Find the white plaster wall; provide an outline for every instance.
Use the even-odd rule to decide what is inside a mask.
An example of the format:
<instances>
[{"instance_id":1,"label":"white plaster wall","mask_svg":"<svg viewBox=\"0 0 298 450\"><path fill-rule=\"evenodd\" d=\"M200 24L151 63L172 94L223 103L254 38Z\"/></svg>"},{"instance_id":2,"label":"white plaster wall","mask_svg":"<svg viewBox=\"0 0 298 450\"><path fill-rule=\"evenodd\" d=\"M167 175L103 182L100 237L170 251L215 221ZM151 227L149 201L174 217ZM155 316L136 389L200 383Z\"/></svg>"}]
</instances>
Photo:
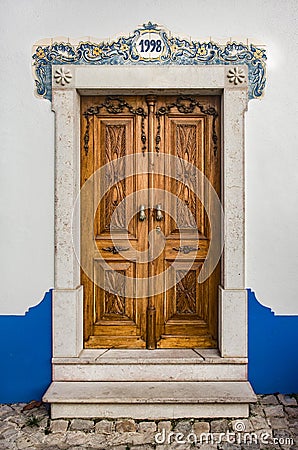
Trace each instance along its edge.
<instances>
[{"instance_id":1,"label":"white plaster wall","mask_svg":"<svg viewBox=\"0 0 298 450\"><path fill-rule=\"evenodd\" d=\"M297 210L298 180L298 90L295 86L298 70L298 0L215 0L208 2L204 0L127 0L104 0L0 0L1 61L0 82L1 95L0 132L1 164L0 170L1 262L0 314L23 314L29 307L38 303L49 288L53 286L53 238L54 122L50 102L34 98L31 68L31 47L37 40L48 37L67 36L71 37L94 36L101 40L130 32L148 20L164 25L174 34L200 39L219 41L248 39L256 44L265 44L268 52L268 82L264 100L250 102L247 115L246 138L246 184L247 256L246 285L255 291L259 300L279 314L298 314L295 286L298 269L298 214Z\"/></svg>"}]
</instances>

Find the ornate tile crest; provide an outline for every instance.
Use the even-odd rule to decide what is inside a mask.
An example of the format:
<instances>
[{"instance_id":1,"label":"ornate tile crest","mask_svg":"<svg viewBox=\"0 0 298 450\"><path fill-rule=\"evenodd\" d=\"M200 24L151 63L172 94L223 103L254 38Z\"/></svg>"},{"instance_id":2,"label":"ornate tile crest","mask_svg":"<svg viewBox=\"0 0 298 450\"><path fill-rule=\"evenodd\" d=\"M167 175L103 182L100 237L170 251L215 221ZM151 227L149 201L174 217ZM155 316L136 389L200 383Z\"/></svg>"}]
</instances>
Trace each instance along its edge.
<instances>
[{"instance_id":1,"label":"ornate tile crest","mask_svg":"<svg viewBox=\"0 0 298 450\"><path fill-rule=\"evenodd\" d=\"M52 66L57 65L128 65L142 64L165 65L246 65L248 69L248 93L249 99L258 98L262 96L265 87L266 77L266 54L265 50L256 46L233 42L225 45L219 45L213 42L203 42L188 40L170 36L168 32L156 24L150 22L135 30L131 36L121 37L117 41L96 43L82 42L77 46L61 42L46 46L39 46L32 56L37 94L51 101L52 79ZM236 84L241 83L243 79L242 69L232 68L229 72L229 82ZM71 76L66 70L56 76L62 86L69 82Z\"/></svg>"}]
</instances>

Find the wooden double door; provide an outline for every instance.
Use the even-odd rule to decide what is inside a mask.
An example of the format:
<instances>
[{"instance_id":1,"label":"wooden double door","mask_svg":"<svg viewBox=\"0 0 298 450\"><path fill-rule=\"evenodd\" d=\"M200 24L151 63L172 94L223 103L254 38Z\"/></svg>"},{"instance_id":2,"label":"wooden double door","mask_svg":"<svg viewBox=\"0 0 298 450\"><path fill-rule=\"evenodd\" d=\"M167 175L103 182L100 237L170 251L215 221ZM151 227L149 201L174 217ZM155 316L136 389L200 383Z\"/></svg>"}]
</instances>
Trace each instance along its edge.
<instances>
[{"instance_id":1,"label":"wooden double door","mask_svg":"<svg viewBox=\"0 0 298 450\"><path fill-rule=\"evenodd\" d=\"M207 212L202 202L192 190L190 183L186 184L182 182L190 177L189 164L195 167L204 174L220 197L220 98L216 96L176 95L129 95L81 97L81 186L104 166L108 169L91 182L91 189L81 199L81 260L82 264L81 281L84 287L84 348L174 348L217 347L217 294L220 281L220 263L204 283L198 283L198 276L206 258L210 244L210 225ZM169 154L180 166L180 178L172 176L171 159L167 159ZM87 245L84 236L92 219L93 245ZM162 161L163 169L154 171L158 161ZM148 164L148 170L139 168ZM175 269L168 272L174 262Z\"/></svg>"}]
</instances>

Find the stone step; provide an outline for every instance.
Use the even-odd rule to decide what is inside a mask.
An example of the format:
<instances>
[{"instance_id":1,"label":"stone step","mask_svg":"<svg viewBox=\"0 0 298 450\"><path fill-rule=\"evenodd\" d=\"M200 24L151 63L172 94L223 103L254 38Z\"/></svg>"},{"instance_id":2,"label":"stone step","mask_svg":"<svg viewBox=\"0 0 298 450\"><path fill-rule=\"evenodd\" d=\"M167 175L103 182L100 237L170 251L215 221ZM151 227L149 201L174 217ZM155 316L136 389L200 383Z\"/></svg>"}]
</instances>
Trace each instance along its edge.
<instances>
[{"instance_id":1,"label":"stone step","mask_svg":"<svg viewBox=\"0 0 298 450\"><path fill-rule=\"evenodd\" d=\"M66 418L77 417L88 418L103 417L107 418L128 417L138 419L171 419L185 417L191 418L222 417L248 417L249 411L249 403L256 402L256 397L249 383L244 381L222 382L184 382L178 381L164 382L79 382L53 381L43 398L45 402L51 403L51 412L52 418Z\"/></svg>"},{"instance_id":2,"label":"stone step","mask_svg":"<svg viewBox=\"0 0 298 450\"><path fill-rule=\"evenodd\" d=\"M76 358L53 358L53 381L60 381L175 381L247 381L247 360L243 358L221 358L217 350L213 349L184 349L134 350L91 350L85 350Z\"/></svg>"},{"instance_id":3,"label":"stone step","mask_svg":"<svg viewBox=\"0 0 298 450\"><path fill-rule=\"evenodd\" d=\"M161 363L157 365L149 362L146 364L133 364L125 363L101 364L90 362L88 364L84 363L70 364L53 364L53 380L58 381L124 381L190 381L243 381L247 380L247 364L225 364L221 365L217 364L201 364L193 363L177 364Z\"/></svg>"}]
</instances>

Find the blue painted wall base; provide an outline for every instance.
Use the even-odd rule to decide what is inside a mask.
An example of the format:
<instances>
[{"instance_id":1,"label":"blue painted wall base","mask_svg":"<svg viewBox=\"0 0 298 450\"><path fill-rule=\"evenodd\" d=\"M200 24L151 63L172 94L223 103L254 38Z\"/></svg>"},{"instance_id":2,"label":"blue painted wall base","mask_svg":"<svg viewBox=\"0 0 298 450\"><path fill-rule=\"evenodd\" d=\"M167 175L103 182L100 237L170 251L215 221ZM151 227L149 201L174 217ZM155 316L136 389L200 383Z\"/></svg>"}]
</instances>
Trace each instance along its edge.
<instances>
[{"instance_id":1,"label":"blue painted wall base","mask_svg":"<svg viewBox=\"0 0 298 450\"><path fill-rule=\"evenodd\" d=\"M29 309L25 316L0 316L0 339L1 345L0 356L1 360L0 381L0 403L27 402L33 399L40 400L51 381L51 341L52 329L51 314L52 292L48 291L39 305ZM249 337L249 379L256 393L262 394L278 392L285 393L298 393L298 316L275 316L273 312L259 303L252 291L248 289L248 304L249 318L248 322Z\"/></svg>"},{"instance_id":2,"label":"blue painted wall base","mask_svg":"<svg viewBox=\"0 0 298 450\"><path fill-rule=\"evenodd\" d=\"M30 308L28 312L23 316L0 316L0 340L1 344L0 355L1 360L0 381L0 403L28 402L33 399L40 400L51 381L51 357L52 351L51 346L52 326L51 315L52 292L50 291L45 294L43 299L37 306Z\"/></svg>"},{"instance_id":3,"label":"blue painted wall base","mask_svg":"<svg viewBox=\"0 0 298 450\"><path fill-rule=\"evenodd\" d=\"M298 393L298 316L280 316L276 315L268 308L261 305L256 298L254 292L248 289L248 315L249 371L249 379L256 393L265 394L278 392L283 393Z\"/></svg>"}]
</instances>

